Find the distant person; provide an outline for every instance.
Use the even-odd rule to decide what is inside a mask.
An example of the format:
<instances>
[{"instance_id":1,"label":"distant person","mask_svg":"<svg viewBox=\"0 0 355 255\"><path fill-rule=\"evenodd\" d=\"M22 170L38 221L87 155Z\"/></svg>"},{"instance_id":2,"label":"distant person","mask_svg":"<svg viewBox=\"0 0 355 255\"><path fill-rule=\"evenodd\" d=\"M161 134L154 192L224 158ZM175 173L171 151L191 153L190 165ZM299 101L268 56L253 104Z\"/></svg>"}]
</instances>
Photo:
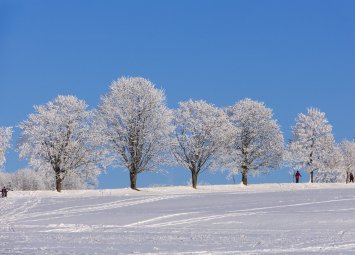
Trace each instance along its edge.
<instances>
[{"instance_id":1,"label":"distant person","mask_svg":"<svg viewBox=\"0 0 355 255\"><path fill-rule=\"evenodd\" d=\"M2 193L2 198L7 197L7 190L5 186L4 186L1 191Z\"/></svg>"},{"instance_id":2,"label":"distant person","mask_svg":"<svg viewBox=\"0 0 355 255\"><path fill-rule=\"evenodd\" d=\"M302 177L300 173L299 172L298 170L295 175L296 184L297 183L299 183L300 177Z\"/></svg>"},{"instance_id":3,"label":"distant person","mask_svg":"<svg viewBox=\"0 0 355 255\"><path fill-rule=\"evenodd\" d=\"M353 182L354 184L354 177L353 173L350 173L349 180L349 182Z\"/></svg>"}]
</instances>

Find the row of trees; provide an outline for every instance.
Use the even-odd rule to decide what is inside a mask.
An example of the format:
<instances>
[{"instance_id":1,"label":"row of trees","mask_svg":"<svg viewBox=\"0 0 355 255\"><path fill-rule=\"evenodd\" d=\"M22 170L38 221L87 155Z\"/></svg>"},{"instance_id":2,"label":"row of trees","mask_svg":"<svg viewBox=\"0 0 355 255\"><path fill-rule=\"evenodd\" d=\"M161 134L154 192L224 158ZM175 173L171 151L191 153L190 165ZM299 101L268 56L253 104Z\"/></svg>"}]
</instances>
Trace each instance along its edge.
<instances>
[{"instance_id":1,"label":"row of trees","mask_svg":"<svg viewBox=\"0 0 355 255\"><path fill-rule=\"evenodd\" d=\"M51 190L55 189L55 173L52 171L35 171L32 169L28 169L24 168L12 173L0 172L0 183L1 187L5 186L13 190ZM77 175L75 171L70 171L67 177L63 181L63 189L75 190L81 189L94 188L96 184L96 179L91 183Z\"/></svg>"},{"instance_id":2,"label":"row of trees","mask_svg":"<svg viewBox=\"0 0 355 255\"><path fill-rule=\"evenodd\" d=\"M144 171L156 171L159 166L177 164L191 171L193 189L197 187L197 180L200 173L207 170L211 171L228 169L233 176L241 172L243 184L247 185L248 175L257 175L285 165L295 169L304 169L310 173L311 183L315 181L314 176L318 172L316 181L339 181L344 174L348 176L355 169L355 142L345 141L337 145L332 134L332 126L328 123L325 114L316 109L310 108L306 114L299 114L293 127L293 137L285 147L284 139L277 122L273 117L272 110L262 103L248 99L241 100L232 106L222 109L206 102L189 100L180 104L178 109L172 110L166 106L164 91L156 88L150 81L143 78L123 78L113 82L108 93L102 97L97 108L89 111L85 102L73 96L60 96L45 105L35 106L35 112L19 125L22 133L17 146L21 159L27 159L31 167L39 173L52 173L55 180L55 187L58 192L62 191L64 179L73 177L93 183L97 176L108 166L123 167L128 170L132 190L137 188L137 176ZM5 152L10 146L12 128L0 128L0 165L5 163Z\"/></svg>"}]
</instances>

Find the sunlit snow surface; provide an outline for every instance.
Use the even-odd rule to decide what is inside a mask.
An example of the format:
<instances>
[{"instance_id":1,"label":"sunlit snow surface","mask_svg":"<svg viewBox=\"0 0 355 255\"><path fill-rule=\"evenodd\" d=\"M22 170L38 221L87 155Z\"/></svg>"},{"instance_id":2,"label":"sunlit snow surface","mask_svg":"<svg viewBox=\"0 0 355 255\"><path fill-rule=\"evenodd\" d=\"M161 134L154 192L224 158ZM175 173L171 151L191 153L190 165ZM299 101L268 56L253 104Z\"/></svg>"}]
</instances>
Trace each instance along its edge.
<instances>
[{"instance_id":1,"label":"sunlit snow surface","mask_svg":"<svg viewBox=\"0 0 355 255\"><path fill-rule=\"evenodd\" d=\"M9 192L8 199L0 199L0 255L30 254L102 254L106 255L125 254L355 254L355 185L349 184L313 184L267 184L244 187L240 185L228 186L200 186L197 191L187 187L172 187L143 189L139 192L127 189L83 191L64 191L61 195L54 192Z\"/></svg>"}]
</instances>

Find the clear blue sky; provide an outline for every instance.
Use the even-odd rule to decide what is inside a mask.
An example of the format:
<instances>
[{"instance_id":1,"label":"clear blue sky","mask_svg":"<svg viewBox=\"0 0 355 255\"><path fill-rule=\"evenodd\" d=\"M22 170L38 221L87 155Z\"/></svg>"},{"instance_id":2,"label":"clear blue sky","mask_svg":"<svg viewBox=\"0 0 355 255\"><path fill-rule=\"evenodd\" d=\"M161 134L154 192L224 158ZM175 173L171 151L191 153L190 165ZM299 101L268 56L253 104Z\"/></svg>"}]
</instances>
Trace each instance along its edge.
<instances>
[{"instance_id":1,"label":"clear blue sky","mask_svg":"<svg viewBox=\"0 0 355 255\"><path fill-rule=\"evenodd\" d=\"M175 108L179 101L190 99L204 99L218 106L226 106L246 97L261 101L274 110L274 114L280 124L287 141L291 135L291 127L297 114L306 111L307 107L316 107L325 112L334 129L334 134L338 142L345 138L352 139L355 134L355 1L300 0L296 1L224 1L194 0L159 1L131 0L124 1L60 0L39 1L31 0L0 0L0 126L15 126L33 111L33 105L44 104L59 95L73 94L87 102L91 108L96 106L101 95L107 92L111 81L121 76L141 76L149 79L166 91L168 106ZM188 171L181 169L171 169L170 175L154 174L142 174L138 180L138 187L156 184L185 184L190 177ZM100 188L128 187L128 173L118 169L110 169L107 174L100 177ZM250 183L267 182L290 182L289 169L282 169L269 175L250 179ZM201 181L214 184L231 182L225 179L225 174L204 174L199 177ZM10 152L5 170L12 171L24 166L27 162L18 162L16 152Z\"/></svg>"}]
</instances>

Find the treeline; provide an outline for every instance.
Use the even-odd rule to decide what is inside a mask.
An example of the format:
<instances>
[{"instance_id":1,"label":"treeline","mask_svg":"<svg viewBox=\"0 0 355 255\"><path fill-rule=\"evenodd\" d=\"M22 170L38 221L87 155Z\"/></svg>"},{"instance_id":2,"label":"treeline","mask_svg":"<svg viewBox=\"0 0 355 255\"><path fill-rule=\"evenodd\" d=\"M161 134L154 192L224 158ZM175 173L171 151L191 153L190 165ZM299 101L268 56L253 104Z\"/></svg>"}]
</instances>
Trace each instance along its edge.
<instances>
[{"instance_id":1,"label":"treeline","mask_svg":"<svg viewBox=\"0 0 355 255\"><path fill-rule=\"evenodd\" d=\"M181 102L178 109L169 109L166 105L164 92L156 87L148 80L138 77L123 77L112 83L108 93L102 96L99 104L96 109L90 110L85 102L73 96L59 96L45 105L35 106L34 113L30 114L27 119L19 124L21 134L17 148L20 158L28 160L31 170L23 170L13 174L0 173L0 185L12 185L19 189L55 189L59 192L64 188L82 188L95 185L99 174L109 166L128 169L131 189L137 189L137 178L140 172L155 171L161 166L180 165L191 173L192 186L196 189L199 174L204 171L228 170L231 177L241 173L243 185L247 185L249 176L268 172L273 169L286 166L294 170L302 169L310 174L310 182L348 182L350 173L355 171L355 142L345 140L340 144L336 144L332 132L332 127L328 122L324 113L312 108L298 115L292 130L293 137L286 145L279 126L271 110L262 103L249 99L244 99L229 107L219 108L202 100ZM6 150L10 148L12 128L0 128L0 166L4 166ZM39 183L36 187L29 187L26 182Z\"/></svg>"}]
</instances>

